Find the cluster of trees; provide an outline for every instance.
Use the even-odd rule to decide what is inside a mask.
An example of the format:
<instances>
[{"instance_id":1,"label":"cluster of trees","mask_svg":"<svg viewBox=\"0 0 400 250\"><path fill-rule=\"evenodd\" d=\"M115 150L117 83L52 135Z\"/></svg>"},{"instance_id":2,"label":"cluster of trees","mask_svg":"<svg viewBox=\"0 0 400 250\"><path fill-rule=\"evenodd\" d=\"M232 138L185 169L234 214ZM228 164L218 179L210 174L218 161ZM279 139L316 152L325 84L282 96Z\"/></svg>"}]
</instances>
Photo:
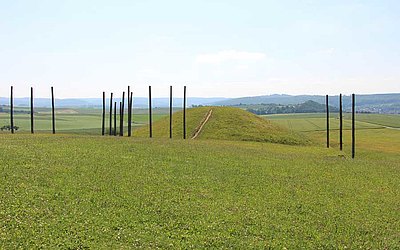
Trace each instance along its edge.
<instances>
[{"instance_id":1,"label":"cluster of trees","mask_svg":"<svg viewBox=\"0 0 400 250\"><path fill-rule=\"evenodd\" d=\"M325 105L310 100L300 104L289 105L271 104L247 105L250 106L246 108L246 110L253 113L258 115L275 114L299 113L316 113L325 112L326 108ZM335 107L329 106L331 112L338 112L338 109Z\"/></svg>"}]
</instances>

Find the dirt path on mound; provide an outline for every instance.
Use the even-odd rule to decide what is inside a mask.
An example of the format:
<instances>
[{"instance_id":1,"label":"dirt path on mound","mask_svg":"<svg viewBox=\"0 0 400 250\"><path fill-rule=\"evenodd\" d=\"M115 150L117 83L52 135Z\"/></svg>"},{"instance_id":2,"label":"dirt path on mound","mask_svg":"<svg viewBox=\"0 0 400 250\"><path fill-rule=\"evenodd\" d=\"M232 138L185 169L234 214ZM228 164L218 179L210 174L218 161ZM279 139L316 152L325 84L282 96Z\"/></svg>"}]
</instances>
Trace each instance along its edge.
<instances>
[{"instance_id":1,"label":"dirt path on mound","mask_svg":"<svg viewBox=\"0 0 400 250\"><path fill-rule=\"evenodd\" d=\"M205 118L200 124L200 125L196 130L195 134L193 135L191 139L196 139L201 132L204 126L208 121L210 118L212 114L213 109L210 109L207 114Z\"/></svg>"}]
</instances>

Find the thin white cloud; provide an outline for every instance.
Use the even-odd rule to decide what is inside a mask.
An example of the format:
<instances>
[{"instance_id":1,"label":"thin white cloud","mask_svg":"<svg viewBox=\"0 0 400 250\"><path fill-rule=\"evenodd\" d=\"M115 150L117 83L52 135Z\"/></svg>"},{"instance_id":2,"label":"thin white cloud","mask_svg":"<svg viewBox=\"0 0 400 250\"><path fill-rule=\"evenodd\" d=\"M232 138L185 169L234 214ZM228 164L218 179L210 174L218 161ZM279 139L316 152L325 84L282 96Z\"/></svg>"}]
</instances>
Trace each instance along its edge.
<instances>
[{"instance_id":1,"label":"thin white cloud","mask_svg":"<svg viewBox=\"0 0 400 250\"><path fill-rule=\"evenodd\" d=\"M251 62L258 61L262 60L266 58L266 55L264 53L254 52L239 51L233 50L226 50L215 53L203 54L198 55L196 58L196 62L202 64L218 64L229 61L236 61L240 62L242 61Z\"/></svg>"}]
</instances>

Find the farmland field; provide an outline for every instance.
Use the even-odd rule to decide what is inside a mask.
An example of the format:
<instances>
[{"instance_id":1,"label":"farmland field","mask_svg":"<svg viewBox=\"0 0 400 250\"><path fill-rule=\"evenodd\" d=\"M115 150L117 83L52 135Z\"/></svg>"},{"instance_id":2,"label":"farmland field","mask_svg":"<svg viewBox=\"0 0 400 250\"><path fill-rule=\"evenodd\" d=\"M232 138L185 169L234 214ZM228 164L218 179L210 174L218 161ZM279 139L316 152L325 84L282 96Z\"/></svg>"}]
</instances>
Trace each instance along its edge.
<instances>
[{"instance_id":1,"label":"farmland field","mask_svg":"<svg viewBox=\"0 0 400 250\"><path fill-rule=\"evenodd\" d=\"M397 116L371 123L359 116L356 159L350 159L350 130L345 131L345 151L340 153L337 147L337 130L331 131L332 149L324 148L324 125L323 114L306 115L268 116L270 120L294 130L313 141L311 145L298 146L269 143L206 139L194 140L170 139L159 137L154 139L64 134L53 135L42 133L32 135L21 132L13 135L4 132L0 134L0 248L175 248L302 248L396 249L400 247L400 164L400 130L384 128L388 124L395 128ZM332 129L336 126L332 117ZM210 136L211 130L204 134Z\"/></svg>"},{"instance_id":2,"label":"farmland field","mask_svg":"<svg viewBox=\"0 0 400 250\"><path fill-rule=\"evenodd\" d=\"M101 134L101 109L56 109L56 130L63 133L88 134ZM52 128L51 121L51 110L47 108L39 108L35 110L34 119L34 123L35 131L42 132L50 132ZM19 130L23 132L30 131L30 114L23 114L15 113L14 118L14 124L19 127ZM140 109L136 110L133 115L133 126L141 126L148 123L148 119L147 110ZM153 115L153 120L156 121L167 114L167 109L155 109ZM0 113L0 127L10 124L9 118L9 114L4 113ZM109 113L106 111L106 127L108 130L109 124ZM117 126L119 126L119 115L117 115ZM124 122L124 126L127 126L127 120L125 117Z\"/></svg>"}]
</instances>

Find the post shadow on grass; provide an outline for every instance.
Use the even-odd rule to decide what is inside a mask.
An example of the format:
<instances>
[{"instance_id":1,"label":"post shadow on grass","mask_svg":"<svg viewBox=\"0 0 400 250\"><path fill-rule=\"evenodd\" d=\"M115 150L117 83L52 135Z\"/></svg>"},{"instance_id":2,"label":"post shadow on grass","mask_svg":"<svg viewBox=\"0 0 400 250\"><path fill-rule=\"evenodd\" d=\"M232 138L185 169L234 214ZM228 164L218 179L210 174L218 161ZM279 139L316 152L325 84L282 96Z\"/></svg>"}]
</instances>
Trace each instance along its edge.
<instances>
[{"instance_id":1,"label":"post shadow on grass","mask_svg":"<svg viewBox=\"0 0 400 250\"><path fill-rule=\"evenodd\" d=\"M31 87L31 91L30 106L30 116L31 120L30 118L31 124L31 133L34 134L34 100L33 91L33 87Z\"/></svg>"},{"instance_id":2,"label":"post shadow on grass","mask_svg":"<svg viewBox=\"0 0 400 250\"><path fill-rule=\"evenodd\" d=\"M54 134L56 133L55 120L55 108L54 93L54 89L55 88L51 87L51 91L52 105L52 133Z\"/></svg>"},{"instance_id":3,"label":"post shadow on grass","mask_svg":"<svg viewBox=\"0 0 400 250\"><path fill-rule=\"evenodd\" d=\"M327 94L326 97L326 133L327 131L326 138L327 148L331 147L330 146L329 139L329 134L330 130L329 125L329 98Z\"/></svg>"}]
</instances>

